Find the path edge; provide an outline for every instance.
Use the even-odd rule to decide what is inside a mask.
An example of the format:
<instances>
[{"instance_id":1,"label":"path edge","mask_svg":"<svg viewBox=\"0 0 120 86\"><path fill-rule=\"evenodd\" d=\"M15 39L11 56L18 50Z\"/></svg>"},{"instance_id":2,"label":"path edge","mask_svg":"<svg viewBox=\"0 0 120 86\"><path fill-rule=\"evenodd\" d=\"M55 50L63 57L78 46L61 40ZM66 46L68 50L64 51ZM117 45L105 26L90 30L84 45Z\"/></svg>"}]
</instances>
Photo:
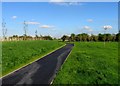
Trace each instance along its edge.
<instances>
[{"instance_id":1,"label":"path edge","mask_svg":"<svg viewBox=\"0 0 120 86\"><path fill-rule=\"evenodd\" d=\"M61 70L61 68L62 68L64 64L67 60L71 53L74 46L73 46L70 52L65 60L58 71L53 79L50 83L50 85L52 85L54 80L55 80L57 73L58 75L59 70Z\"/></svg>"},{"instance_id":2,"label":"path edge","mask_svg":"<svg viewBox=\"0 0 120 86\"><path fill-rule=\"evenodd\" d=\"M67 45L65 44L55 49L50 52L49 52L46 54L42 56L40 56L42 57L37 59L33 61L32 61L27 64L22 66L15 70L1 77L0 78L1 79L17 71L33 63L34 62L35 62L41 59L50 54L63 47Z\"/></svg>"}]
</instances>

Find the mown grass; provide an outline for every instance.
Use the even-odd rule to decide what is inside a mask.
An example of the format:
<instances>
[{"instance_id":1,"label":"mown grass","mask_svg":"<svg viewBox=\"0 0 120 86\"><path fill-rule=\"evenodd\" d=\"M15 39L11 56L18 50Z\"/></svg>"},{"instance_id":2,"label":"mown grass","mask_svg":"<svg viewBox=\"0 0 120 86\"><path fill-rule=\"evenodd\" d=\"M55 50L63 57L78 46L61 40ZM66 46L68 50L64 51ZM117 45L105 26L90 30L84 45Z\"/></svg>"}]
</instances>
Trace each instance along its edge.
<instances>
[{"instance_id":1,"label":"mown grass","mask_svg":"<svg viewBox=\"0 0 120 86\"><path fill-rule=\"evenodd\" d=\"M53 80L53 85L56 84L118 84L118 43L116 42L107 42L104 48L104 43L100 42L76 42L74 47L70 55L67 59L67 60L63 65L61 69L57 75L54 81Z\"/></svg>"},{"instance_id":2,"label":"mown grass","mask_svg":"<svg viewBox=\"0 0 120 86\"><path fill-rule=\"evenodd\" d=\"M3 76L14 70L19 68L35 60L40 58L44 55L45 55L50 52L60 47L60 46L64 45L64 43L56 41L14 41L12 42L3 42L2 45L2 76Z\"/></svg>"},{"instance_id":3,"label":"mown grass","mask_svg":"<svg viewBox=\"0 0 120 86\"><path fill-rule=\"evenodd\" d=\"M0 76L2 76L2 42L0 40Z\"/></svg>"}]
</instances>

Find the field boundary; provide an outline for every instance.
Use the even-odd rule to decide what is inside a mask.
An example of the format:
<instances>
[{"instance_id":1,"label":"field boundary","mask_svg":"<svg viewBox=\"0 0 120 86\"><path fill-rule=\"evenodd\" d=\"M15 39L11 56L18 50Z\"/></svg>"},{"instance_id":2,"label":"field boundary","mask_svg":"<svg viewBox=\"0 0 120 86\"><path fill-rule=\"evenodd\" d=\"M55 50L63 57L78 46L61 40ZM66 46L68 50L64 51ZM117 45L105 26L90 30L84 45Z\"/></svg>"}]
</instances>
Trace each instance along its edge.
<instances>
[{"instance_id":1,"label":"field boundary","mask_svg":"<svg viewBox=\"0 0 120 86\"><path fill-rule=\"evenodd\" d=\"M0 79L1 79L17 71L22 68L27 66L33 63L34 62L35 62L41 59L47 55L48 55L63 47L67 44L65 44L49 52L42 56L39 57L42 57L37 59L33 61L32 61L25 65L20 67L17 69L9 73L4 75L5 76L0 77Z\"/></svg>"},{"instance_id":2,"label":"field boundary","mask_svg":"<svg viewBox=\"0 0 120 86\"><path fill-rule=\"evenodd\" d=\"M57 73L57 74L55 75L57 75L59 71L60 70L61 70L62 67L67 60L71 53L74 46L73 46L70 52L65 60L61 66ZM55 76L51 82L50 81L50 86L52 84L56 77L56 76Z\"/></svg>"}]
</instances>

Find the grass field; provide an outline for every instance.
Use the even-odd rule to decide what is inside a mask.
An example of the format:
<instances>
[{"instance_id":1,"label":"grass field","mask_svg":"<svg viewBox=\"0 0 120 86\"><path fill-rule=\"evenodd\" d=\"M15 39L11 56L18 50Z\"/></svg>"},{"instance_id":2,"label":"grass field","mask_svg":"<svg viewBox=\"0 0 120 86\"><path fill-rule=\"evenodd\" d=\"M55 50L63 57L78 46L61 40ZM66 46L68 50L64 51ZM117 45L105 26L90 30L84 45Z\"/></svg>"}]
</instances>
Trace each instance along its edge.
<instances>
[{"instance_id":1,"label":"grass field","mask_svg":"<svg viewBox=\"0 0 120 86\"><path fill-rule=\"evenodd\" d=\"M43 57L41 56L45 55L50 52L58 48L63 45L64 45L64 43L56 41L14 41L12 42L3 42L2 45L2 75L4 75L14 70L27 64L37 59Z\"/></svg>"},{"instance_id":2,"label":"grass field","mask_svg":"<svg viewBox=\"0 0 120 86\"><path fill-rule=\"evenodd\" d=\"M117 84L118 82L118 43L116 42L107 42L104 48L104 44L102 42L76 42L74 47L71 53L64 64L53 82L53 84Z\"/></svg>"},{"instance_id":3,"label":"grass field","mask_svg":"<svg viewBox=\"0 0 120 86\"><path fill-rule=\"evenodd\" d=\"M1 66L2 62L2 42L0 42L0 76L2 76L2 64Z\"/></svg>"}]
</instances>

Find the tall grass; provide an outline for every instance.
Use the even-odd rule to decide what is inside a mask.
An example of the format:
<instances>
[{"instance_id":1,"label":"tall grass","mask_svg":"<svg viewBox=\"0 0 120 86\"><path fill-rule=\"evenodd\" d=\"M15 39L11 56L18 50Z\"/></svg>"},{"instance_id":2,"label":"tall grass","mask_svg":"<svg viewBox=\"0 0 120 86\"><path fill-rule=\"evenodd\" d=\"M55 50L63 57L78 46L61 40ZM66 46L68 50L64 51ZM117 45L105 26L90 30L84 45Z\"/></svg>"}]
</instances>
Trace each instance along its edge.
<instances>
[{"instance_id":1,"label":"tall grass","mask_svg":"<svg viewBox=\"0 0 120 86\"><path fill-rule=\"evenodd\" d=\"M110 42L106 43L105 48L104 45L102 42L76 42L71 54L70 55L65 63L62 67L54 81L53 84L117 84L118 82L118 43L116 42Z\"/></svg>"},{"instance_id":2,"label":"tall grass","mask_svg":"<svg viewBox=\"0 0 120 86\"><path fill-rule=\"evenodd\" d=\"M0 40L0 76L2 76L2 42Z\"/></svg>"},{"instance_id":3,"label":"tall grass","mask_svg":"<svg viewBox=\"0 0 120 86\"><path fill-rule=\"evenodd\" d=\"M57 41L15 41L13 42L3 42L2 45L2 74L4 75L18 68L27 64L32 61L33 61L50 52L63 45L64 44Z\"/></svg>"}]
</instances>

